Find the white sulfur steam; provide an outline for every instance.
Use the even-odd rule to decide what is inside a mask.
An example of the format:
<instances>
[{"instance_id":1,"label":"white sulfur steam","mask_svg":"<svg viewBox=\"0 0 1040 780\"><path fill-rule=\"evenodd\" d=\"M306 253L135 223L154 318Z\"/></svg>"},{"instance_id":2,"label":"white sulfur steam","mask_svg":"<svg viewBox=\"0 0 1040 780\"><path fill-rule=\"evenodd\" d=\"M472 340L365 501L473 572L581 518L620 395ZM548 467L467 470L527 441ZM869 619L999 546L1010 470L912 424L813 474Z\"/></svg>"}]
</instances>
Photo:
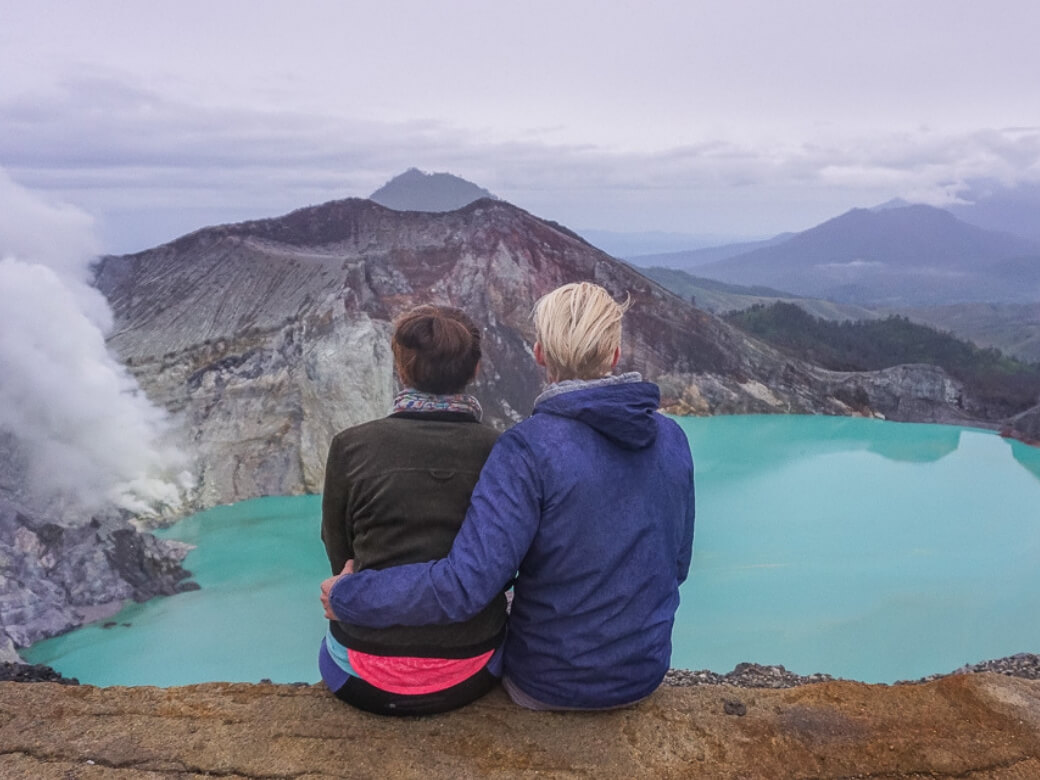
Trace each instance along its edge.
<instances>
[{"instance_id":1,"label":"white sulfur steam","mask_svg":"<svg viewBox=\"0 0 1040 780\"><path fill-rule=\"evenodd\" d=\"M90 263L97 251L89 216L69 206L50 204L15 183L0 169L0 432L14 437L26 463L28 484L16 486L37 500L73 512L89 512L111 504L141 514L179 505L190 483L185 455L165 441L171 428L166 413L149 402L127 370L108 350L103 335L112 325L112 314L104 297L88 284Z\"/></svg>"}]
</instances>

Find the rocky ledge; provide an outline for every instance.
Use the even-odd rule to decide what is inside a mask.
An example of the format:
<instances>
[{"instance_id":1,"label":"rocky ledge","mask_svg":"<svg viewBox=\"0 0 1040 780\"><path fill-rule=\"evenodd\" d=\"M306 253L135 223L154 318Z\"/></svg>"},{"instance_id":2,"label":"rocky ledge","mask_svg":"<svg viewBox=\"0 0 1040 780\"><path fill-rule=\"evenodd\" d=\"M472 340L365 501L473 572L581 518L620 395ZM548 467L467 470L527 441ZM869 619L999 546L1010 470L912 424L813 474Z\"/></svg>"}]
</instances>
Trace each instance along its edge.
<instances>
[{"instance_id":1,"label":"rocky ledge","mask_svg":"<svg viewBox=\"0 0 1040 780\"><path fill-rule=\"evenodd\" d=\"M41 664L29 664L18 662L0 662L0 681L25 682L52 682L69 685L79 685L78 679L65 677L51 667Z\"/></svg>"},{"instance_id":2,"label":"rocky ledge","mask_svg":"<svg viewBox=\"0 0 1040 780\"><path fill-rule=\"evenodd\" d=\"M516 708L499 689L468 708L442 716L400 720L367 715L343 705L322 688L218 683L167 689L0 683L0 773L6 778L80 778L304 778L381 777L464 778L468 777L841 778L995 778L1006 780L1040 777L1040 681L986 673L949 676L929 683L889 686L833 681L785 689L739 688L727 685L665 686L635 708L602 713L534 713Z\"/></svg>"}]
</instances>

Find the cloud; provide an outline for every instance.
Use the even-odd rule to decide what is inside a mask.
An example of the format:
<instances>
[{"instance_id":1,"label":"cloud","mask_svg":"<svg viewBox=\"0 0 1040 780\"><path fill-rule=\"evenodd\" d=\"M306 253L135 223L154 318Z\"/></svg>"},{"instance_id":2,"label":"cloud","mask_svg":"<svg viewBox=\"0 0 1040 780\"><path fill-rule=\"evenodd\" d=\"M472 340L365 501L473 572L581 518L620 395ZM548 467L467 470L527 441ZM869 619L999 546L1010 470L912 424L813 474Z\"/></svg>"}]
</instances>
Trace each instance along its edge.
<instances>
[{"instance_id":1,"label":"cloud","mask_svg":"<svg viewBox=\"0 0 1040 780\"><path fill-rule=\"evenodd\" d=\"M28 96L0 101L0 159L22 182L76 201L100 216L151 209L174 215L179 208L210 209L192 229L247 211L260 217L339 197L367 195L392 176L411 166L457 173L520 205L557 220L587 213L585 224L595 224L596 207L603 215L598 224L624 229L614 218L638 221L640 207L681 213L678 203L734 211L733 219L750 220L770 197L793 203L831 201L830 213L895 197L938 205L957 202L966 182L986 178L1007 183L1040 181L1040 127L1021 127L942 132L930 128L853 134L823 125L802 138L756 141L707 136L671 146L643 149L554 142L555 131L518 130L513 137L421 118L401 122L375 121L327 112L193 102L170 97L121 78L89 72ZM658 228L685 229L686 225L672 223Z\"/></svg>"},{"instance_id":2,"label":"cloud","mask_svg":"<svg viewBox=\"0 0 1040 780\"><path fill-rule=\"evenodd\" d=\"M88 216L67 206L47 202L16 184L0 169L0 365L0 432L14 436L27 463L29 493L35 501L72 513L90 512L111 504L139 513L179 504L187 482L185 457L164 439L171 431L166 414L148 401L126 369L107 350L103 331L111 326L111 313L103 297L86 283L95 243Z\"/></svg>"},{"instance_id":3,"label":"cloud","mask_svg":"<svg viewBox=\"0 0 1040 780\"><path fill-rule=\"evenodd\" d=\"M976 177L995 170L1008 178L1040 178L1040 128L1025 127L949 133L927 130L837 136L837 131L819 130L817 137L757 144L714 138L653 150L634 151L590 144L555 144L525 130L510 141L440 121L376 122L338 115L186 103L108 77L92 76L66 80L51 91L0 103L5 132L0 141L0 159L17 171L50 172L108 186L165 183L175 186L205 186L205 174L215 175L218 186L232 176L275 177L271 184L327 185L361 180L374 187L418 158L466 168L483 168L524 187L576 184L651 187L679 187L699 183L742 184L835 179L889 181L894 173L910 179Z\"/></svg>"}]
</instances>

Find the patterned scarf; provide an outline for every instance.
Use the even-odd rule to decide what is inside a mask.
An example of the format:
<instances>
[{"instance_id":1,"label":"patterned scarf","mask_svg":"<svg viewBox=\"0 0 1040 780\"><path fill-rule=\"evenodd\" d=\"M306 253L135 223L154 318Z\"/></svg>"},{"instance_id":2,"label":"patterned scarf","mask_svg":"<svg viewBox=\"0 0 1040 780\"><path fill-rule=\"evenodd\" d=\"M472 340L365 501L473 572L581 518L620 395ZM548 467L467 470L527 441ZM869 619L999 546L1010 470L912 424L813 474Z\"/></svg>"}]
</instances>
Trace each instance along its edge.
<instances>
[{"instance_id":1,"label":"patterned scarf","mask_svg":"<svg viewBox=\"0 0 1040 780\"><path fill-rule=\"evenodd\" d=\"M469 414L479 421L482 417L482 409L478 401L474 396L467 394L460 394L442 395L423 392L412 388L405 388L395 396L391 414L402 412L449 412Z\"/></svg>"}]
</instances>

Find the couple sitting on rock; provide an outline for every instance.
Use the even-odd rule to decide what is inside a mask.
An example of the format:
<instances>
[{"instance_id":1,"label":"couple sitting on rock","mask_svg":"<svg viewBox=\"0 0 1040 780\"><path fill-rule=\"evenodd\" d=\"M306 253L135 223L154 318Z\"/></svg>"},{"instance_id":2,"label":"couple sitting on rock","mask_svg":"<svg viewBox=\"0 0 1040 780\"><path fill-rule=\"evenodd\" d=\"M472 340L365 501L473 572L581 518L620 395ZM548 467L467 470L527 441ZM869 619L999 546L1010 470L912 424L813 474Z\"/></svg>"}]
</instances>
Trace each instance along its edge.
<instances>
[{"instance_id":1,"label":"couple sitting on rock","mask_svg":"<svg viewBox=\"0 0 1040 780\"><path fill-rule=\"evenodd\" d=\"M337 697L361 709L382 714L419 715L447 711L477 699L500 681L514 702L530 709L595 710L632 705L656 690L669 666L673 618L690 564L694 521L693 469L688 442L678 425L658 413L659 389L634 373L611 375L620 357L622 307L596 284L566 284L538 300L534 311L536 364L544 368L549 385L536 400L532 416L499 436L480 422L480 404L463 390L474 378L481 355L481 332L462 311L423 305L397 318L391 343L402 390L389 417L347 429L334 437L328 457L323 500L322 536L334 574L322 584L322 601L331 624L318 654L322 678Z\"/></svg>"}]
</instances>

